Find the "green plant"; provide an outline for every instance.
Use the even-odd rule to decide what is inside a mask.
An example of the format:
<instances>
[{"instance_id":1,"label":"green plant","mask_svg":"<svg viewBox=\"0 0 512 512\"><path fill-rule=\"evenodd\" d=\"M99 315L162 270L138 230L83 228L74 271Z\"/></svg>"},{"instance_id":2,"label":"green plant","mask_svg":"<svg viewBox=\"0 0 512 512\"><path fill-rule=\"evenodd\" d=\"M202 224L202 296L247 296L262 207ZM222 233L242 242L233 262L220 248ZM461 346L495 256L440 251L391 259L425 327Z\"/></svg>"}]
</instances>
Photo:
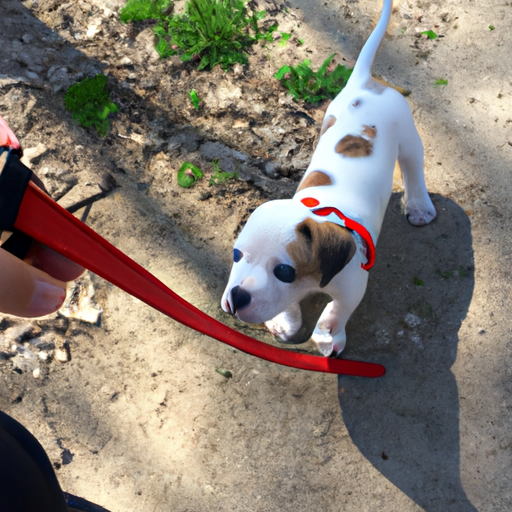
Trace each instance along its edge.
<instances>
[{"instance_id":1,"label":"green plant","mask_svg":"<svg viewBox=\"0 0 512 512\"><path fill-rule=\"evenodd\" d=\"M291 95L297 100L301 99L310 103L316 103L324 99L328 98L332 99L340 92L348 80L352 72L352 69L338 64L332 72L328 73L328 68L334 58L335 54L333 54L326 59L316 73L310 68L310 61L307 59L295 67L291 66L282 66L274 76L286 87Z\"/></svg>"},{"instance_id":2,"label":"green plant","mask_svg":"<svg viewBox=\"0 0 512 512\"><path fill-rule=\"evenodd\" d=\"M419 278L415 277L413 279L413 283L417 286L423 287L424 285L424 281Z\"/></svg>"},{"instance_id":3,"label":"green plant","mask_svg":"<svg viewBox=\"0 0 512 512\"><path fill-rule=\"evenodd\" d=\"M123 23L127 23L131 21L140 21L148 19L163 19L173 0L127 0L125 6L119 10L120 19Z\"/></svg>"},{"instance_id":4,"label":"green plant","mask_svg":"<svg viewBox=\"0 0 512 512\"><path fill-rule=\"evenodd\" d=\"M435 82L435 86L441 86L448 85L448 80L446 79L437 79Z\"/></svg>"},{"instance_id":5,"label":"green plant","mask_svg":"<svg viewBox=\"0 0 512 512\"><path fill-rule=\"evenodd\" d=\"M72 113L72 118L82 126L86 128L94 126L100 136L105 136L108 131L110 124L107 118L110 113L114 113L118 111L117 105L113 103L108 92L106 90L107 78L104 74L99 74L91 78L86 78L80 82L72 85L68 88L64 98L65 108Z\"/></svg>"},{"instance_id":6,"label":"green plant","mask_svg":"<svg viewBox=\"0 0 512 512\"><path fill-rule=\"evenodd\" d=\"M218 367L216 367L216 372L218 373L227 379L229 379L233 377L233 375L231 371Z\"/></svg>"},{"instance_id":7,"label":"green plant","mask_svg":"<svg viewBox=\"0 0 512 512\"><path fill-rule=\"evenodd\" d=\"M200 169L189 162L184 162L180 168L178 172L177 179L179 185L185 188L190 188L199 178L203 177L203 173Z\"/></svg>"},{"instance_id":8,"label":"green plant","mask_svg":"<svg viewBox=\"0 0 512 512\"><path fill-rule=\"evenodd\" d=\"M212 166L214 173L209 181L209 186L217 185L221 183L229 181L238 179L238 173L234 172L234 173L225 172L220 169L219 161L217 160L212 161Z\"/></svg>"},{"instance_id":9,"label":"green plant","mask_svg":"<svg viewBox=\"0 0 512 512\"><path fill-rule=\"evenodd\" d=\"M290 33L286 33L282 32L281 35L281 39L278 44L280 46L286 46L288 41L291 37L292 34Z\"/></svg>"},{"instance_id":10,"label":"green plant","mask_svg":"<svg viewBox=\"0 0 512 512\"><path fill-rule=\"evenodd\" d=\"M277 29L277 23L262 33L257 23L267 15L265 11L254 12L249 16L246 6L246 0L188 0L184 14L175 15L161 20L154 29L158 40L155 48L162 58L172 55L179 55L182 61L190 61L195 58L199 59L198 69L212 68L220 64L226 71L235 63L248 64L247 50L252 44L262 39L272 41L272 32Z\"/></svg>"},{"instance_id":11,"label":"green plant","mask_svg":"<svg viewBox=\"0 0 512 512\"><path fill-rule=\"evenodd\" d=\"M201 101L201 100L198 96L195 90L191 90L189 93L189 96L191 101L193 105L196 110L199 110L199 105Z\"/></svg>"},{"instance_id":12,"label":"green plant","mask_svg":"<svg viewBox=\"0 0 512 512\"><path fill-rule=\"evenodd\" d=\"M492 31L495 30L495 27L492 25L491 25L487 28L490 28L488 29Z\"/></svg>"},{"instance_id":13,"label":"green plant","mask_svg":"<svg viewBox=\"0 0 512 512\"><path fill-rule=\"evenodd\" d=\"M423 35L427 35L429 39L436 39L438 36L434 31L430 30L426 31L423 31L422 33Z\"/></svg>"},{"instance_id":14,"label":"green plant","mask_svg":"<svg viewBox=\"0 0 512 512\"><path fill-rule=\"evenodd\" d=\"M437 273L437 274L441 279L445 280L449 279L453 277L453 272L451 271L442 271L438 270Z\"/></svg>"}]
</instances>

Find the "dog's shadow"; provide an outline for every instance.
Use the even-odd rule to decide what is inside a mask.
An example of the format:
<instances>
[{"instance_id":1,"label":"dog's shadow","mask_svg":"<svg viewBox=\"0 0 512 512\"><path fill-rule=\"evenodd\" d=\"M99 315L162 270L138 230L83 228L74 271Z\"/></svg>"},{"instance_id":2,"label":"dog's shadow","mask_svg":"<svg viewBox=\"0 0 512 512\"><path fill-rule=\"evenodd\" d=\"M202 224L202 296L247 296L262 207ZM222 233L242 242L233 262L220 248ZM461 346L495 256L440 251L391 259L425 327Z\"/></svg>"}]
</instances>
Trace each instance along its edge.
<instances>
[{"instance_id":1,"label":"dog's shadow","mask_svg":"<svg viewBox=\"0 0 512 512\"><path fill-rule=\"evenodd\" d=\"M465 212L451 200L438 196L432 197L439 216L430 226L415 228L408 225L400 210L400 196L393 193L377 248L377 263L372 271L366 296L349 323L346 357L384 363L387 369L386 377L375 379L339 376L339 399L342 415L352 440L368 460L389 480L426 511L454 510L467 511L476 510L465 495L460 476L459 398L456 380L450 369L457 355L458 331L469 307L474 285L474 268L470 222Z\"/></svg>"}]
</instances>

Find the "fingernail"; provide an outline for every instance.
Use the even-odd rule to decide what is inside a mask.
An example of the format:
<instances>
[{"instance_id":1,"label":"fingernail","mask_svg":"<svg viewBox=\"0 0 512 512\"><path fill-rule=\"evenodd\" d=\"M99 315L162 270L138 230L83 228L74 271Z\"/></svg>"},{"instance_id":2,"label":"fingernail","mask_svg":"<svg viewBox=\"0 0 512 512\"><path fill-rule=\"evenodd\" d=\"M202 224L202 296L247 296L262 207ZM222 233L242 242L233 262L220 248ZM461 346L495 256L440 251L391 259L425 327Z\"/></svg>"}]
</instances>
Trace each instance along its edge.
<instances>
[{"instance_id":1,"label":"fingernail","mask_svg":"<svg viewBox=\"0 0 512 512\"><path fill-rule=\"evenodd\" d=\"M33 317L43 316L53 312L59 309L64 301L66 294L65 289L48 283L43 281L36 281L36 287L26 315Z\"/></svg>"}]
</instances>

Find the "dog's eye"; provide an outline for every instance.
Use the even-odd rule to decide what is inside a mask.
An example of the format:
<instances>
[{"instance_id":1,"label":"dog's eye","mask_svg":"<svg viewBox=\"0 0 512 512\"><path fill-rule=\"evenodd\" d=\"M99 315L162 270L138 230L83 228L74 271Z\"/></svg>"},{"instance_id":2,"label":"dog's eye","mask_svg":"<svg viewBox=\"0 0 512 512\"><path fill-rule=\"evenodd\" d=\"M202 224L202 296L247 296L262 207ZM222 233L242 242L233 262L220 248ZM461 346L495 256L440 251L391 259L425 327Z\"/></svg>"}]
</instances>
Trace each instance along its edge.
<instances>
[{"instance_id":1,"label":"dog's eye","mask_svg":"<svg viewBox=\"0 0 512 512\"><path fill-rule=\"evenodd\" d=\"M296 277L296 273L294 268L289 265L283 264L278 264L274 269L274 274L277 279L283 282L288 283L292 283Z\"/></svg>"},{"instance_id":2,"label":"dog's eye","mask_svg":"<svg viewBox=\"0 0 512 512\"><path fill-rule=\"evenodd\" d=\"M239 250L235 248L234 250L233 248L233 260L236 264L237 263L242 259L243 255L243 253Z\"/></svg>"}]
</instances>

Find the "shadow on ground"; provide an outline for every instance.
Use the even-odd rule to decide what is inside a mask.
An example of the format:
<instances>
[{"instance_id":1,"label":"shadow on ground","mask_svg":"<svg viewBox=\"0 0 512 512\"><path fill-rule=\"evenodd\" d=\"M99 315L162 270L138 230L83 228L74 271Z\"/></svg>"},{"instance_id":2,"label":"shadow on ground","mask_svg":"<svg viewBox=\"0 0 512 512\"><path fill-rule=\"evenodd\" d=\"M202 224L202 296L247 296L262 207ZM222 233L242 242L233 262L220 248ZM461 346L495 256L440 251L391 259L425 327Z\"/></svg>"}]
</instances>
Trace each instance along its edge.
<instances>
[{"instance_id":1,"label":"shadow on ground","mask_svg":"<svg viewBox=\"0 0 512 512\"><path fill-rule=\"evenodd\" d=\"M372 274L365 300L352 319L346 355L384 363L388 371L384 378L373 380L340 376L338 393L342 416L353 441L367 459L387 478L426 511L477 510L467 498L460 479L459 400L457 384L451 368L457 356L458 331L469 307L474 285L474 269L470 221L465 212L451 200L438 196L433 198L439 215L432 225L419 229L408 226L400 211L400 196L394 193L388 210L378 248L378 262Z\"/></svg>"}]
</instances>

